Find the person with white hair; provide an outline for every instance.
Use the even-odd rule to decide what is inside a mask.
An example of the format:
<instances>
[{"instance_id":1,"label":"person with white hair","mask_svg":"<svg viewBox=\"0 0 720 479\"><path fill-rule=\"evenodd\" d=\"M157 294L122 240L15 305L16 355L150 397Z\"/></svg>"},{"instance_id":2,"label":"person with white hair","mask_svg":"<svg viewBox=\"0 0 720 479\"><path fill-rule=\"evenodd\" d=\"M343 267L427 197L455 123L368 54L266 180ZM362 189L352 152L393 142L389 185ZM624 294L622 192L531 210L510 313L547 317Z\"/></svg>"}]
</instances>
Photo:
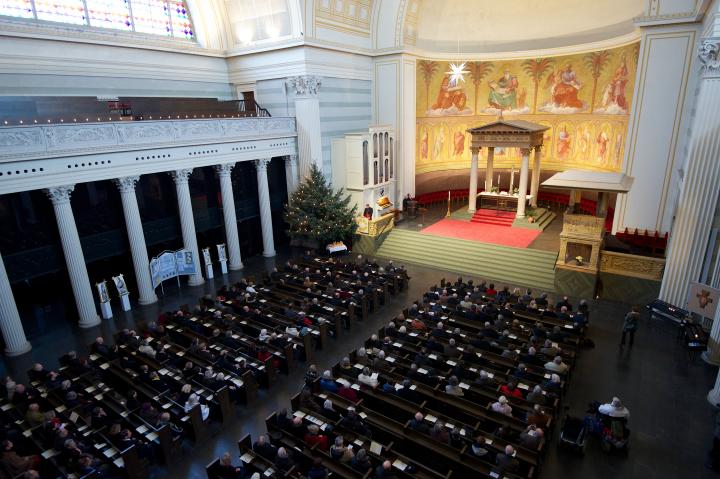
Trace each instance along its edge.
<instances>
[{"instance_id":1,"label":"person with white hair","mask_svg":"<svg viewBox=\"0 0 720 479\"><path fill-rule=\"evenodd\" d=\"M559 374L566 374L569 368L569 366L563 362L561 356L555 356L554 360L545 363L544 368L549 371Z\"/></svg>"},{"instance_id":2,"label":"person with white hair","mask_svg":"<svg viewBox=\"0 0 720 479\"><path fill-rule=\"evenodd\" d=\"M339 388L333 378L330 370L325 370L319 383L321 389L333 393L337 393Z\"/></svg>"},{"instance_id":3,"label":"person with white hair","mask_svg":"<svg viewBox=\"0 0 720 479\"><path fill-rule=\"evenodd\" d=\"M207 405L200 403L198 394L192 393L188 398L185 404L184 409L187 414L196 406L200 406L201 417L203 421L207 420L209 416L209 408Z\"/></svg>"},{"instance_id":4,"label":"person with white hair","mask_svg":"<svg viewBox=\"0 0 720 479\"><path fill-rule=\"evenodd\" d=\"M275 458L274 463L277 467L284 471L286 471L291 468L294 464L294 462L284 447L280 447L277 451L277 454Z\"/></svg>"},{"instance_id":5,"label":"person with white hair","mask_svg":"<svg viewBox=\"0 0 720 479\"><path fill-rule=\"evenodd\" d=\"M510 445L506 445L504 452L499 452L496 456L497 472L502 474L507 472L511 473L517 471L519 467L519 461L514 457L516 453L515 449Z\"/></svg>"},{"instance_id":6,"label":"person with white hair","mask_svg":"<svg viewBox=\"0 0 720 479\"><path fill-rule=\"evenodd\" d=\"M620 418L629 419L630 413L628 409L622 404L621 400L617 397L613 397L611 403L606 403L602 405L598 408L598 412L607 416L614 418Z\"/></svg>"},{"instance_id":7,"label":"person with white hair","mask_svg":"<svg viewBox=\"0 0 720 479\"><path fill-rule=\"evenodd\" d=\"M500 396L496 402L491 405L491 409L496 412L509 416L512 416L512 407L508 403L508 399L504 396Z\"/></svg>"},{"instance_id":8,"label":"person with white hair","mask_svg":"<svg viewBox=\"0 0 720 479\"><path fill-rule=\"evenodd\" d=\"M270 336L268 333L267 329L261 329L258 339L262 342L267 342L265 341L269 340Z\"/></svg>"},{"instance_id":9,"label":"person with white hair","mask_svg":"<svg viewBox=\"0 0 720 479\"><path fill-rule=\"evenodd\" d=\"M363 384L372 388L374 388L378 386L377 374L372 373L368 367L364 367L362 371L358 376L358 381Z\"/></svg>"}]
</instances>

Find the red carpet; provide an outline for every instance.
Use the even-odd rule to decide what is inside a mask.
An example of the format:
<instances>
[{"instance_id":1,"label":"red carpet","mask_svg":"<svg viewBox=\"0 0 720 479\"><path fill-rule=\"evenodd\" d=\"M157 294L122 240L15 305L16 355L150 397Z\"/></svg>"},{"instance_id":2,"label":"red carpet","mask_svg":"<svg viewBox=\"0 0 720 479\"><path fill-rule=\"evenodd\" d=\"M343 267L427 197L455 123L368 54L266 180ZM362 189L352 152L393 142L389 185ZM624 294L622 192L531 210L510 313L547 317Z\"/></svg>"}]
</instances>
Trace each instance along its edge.
<instances>
[{"instance_id":1,"label":"red carpet","mask_svg":"<svg viewBox=\"0 0 720 479\"><path fill-rule=\"evenodd\" d=\"M487 209L478 209L474 214L470 221L474 223L477 223L493 225L511 227L515 217L515 212L500 211Z\"/></svg>"},{"instance_id":2,"label":"red carpet","mask_svg":"<svg viewBox=\"0 0 720 479\"><path fill-rule=\"evenodd\" d=\"M473 223L471 222L446 218L422 230L420 233L475 241L519 248L526 248L540 235L541 231L522 228L509 228L506 226Z\"/></svg>"}]
</instances>

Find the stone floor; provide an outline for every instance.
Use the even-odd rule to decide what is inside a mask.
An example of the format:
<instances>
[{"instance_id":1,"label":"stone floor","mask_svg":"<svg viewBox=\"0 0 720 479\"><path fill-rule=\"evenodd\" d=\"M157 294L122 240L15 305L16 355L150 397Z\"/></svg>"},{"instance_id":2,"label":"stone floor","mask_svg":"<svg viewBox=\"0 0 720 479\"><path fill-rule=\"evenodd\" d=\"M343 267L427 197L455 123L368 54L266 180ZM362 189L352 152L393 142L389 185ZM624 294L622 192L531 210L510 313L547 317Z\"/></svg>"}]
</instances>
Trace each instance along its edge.
<instances>
[{"instance_id":1,"label":"stone floor","mask_svg":"<svg viewBox=\"0 0 720 479\"><path fill-rule=\"evenodd\" d=\"M605 301L591 301L591 327L589 335L596 343L595 349L583 351L577 365L565 403L571 414L582 415L588 403L593 400L606 401L614 395L620 396L632 413L630 424L632 431L629 454L616 453L608 455L601 451L596 440L589 440L584 458L558 450L555 445L556 435L552 437L540 478L638 478L647 479L716 477L703 466L712 440L712 426L715 412L705 399L718 371L698 358L689 358L676 338L677 326L643 318L634 347L618 348L620 324L629 306ZM216 278L200 287L179 287L168 282L158 304L136 308L123 314L115 304L116 317L95 328L84 330L59 323L52 332L32 341L34 349L20 358L5 359L0 368L20 380L26 380L25 372L35 360L53 368L57 366L57 357L71 348L86 353L86 347L99 333L109 337L116 329L134 325L137 320L156 318L159 312L192 302L206 292L211 292L225 281L234 281L242 275L257 274L288 258L287 252L273 259L249 258L242 273L236 272L225 278ZM249 408L239 410L237 422L224 425L205 443L187 447L186 454L168 468L155 468L153 477L206 478L204 466L226 451L237 453L236 441L247 432L255 436L264 431L264 418L279 408L289 406L289 398L298 392L302 382L302 371L298 370L290 377L282 377L270 392L262 391L258 401ZM410 265L410 289L390 302L360 327L354 327L352 335L343 336L317 355L318 368L325 368L337 362L345 353L361 344L364 339L443 276L453 277L446 272Z\"/></svg>"}]
</instances>

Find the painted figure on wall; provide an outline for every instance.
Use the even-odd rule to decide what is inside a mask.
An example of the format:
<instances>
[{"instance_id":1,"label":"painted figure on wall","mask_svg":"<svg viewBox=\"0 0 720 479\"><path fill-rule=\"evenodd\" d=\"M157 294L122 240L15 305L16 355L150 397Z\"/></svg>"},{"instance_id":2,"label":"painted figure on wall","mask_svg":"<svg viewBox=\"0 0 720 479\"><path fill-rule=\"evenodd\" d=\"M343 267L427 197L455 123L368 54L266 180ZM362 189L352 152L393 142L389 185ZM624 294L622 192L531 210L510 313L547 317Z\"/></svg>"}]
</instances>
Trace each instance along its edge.
<instances>
[{"instance_id":1,"label":"painted figure on wall","mask_svg":"<svg viewBox=\"0 0 720 479\"><path fill-rule=\"evenodd\" d=\"M616 136L614 156L615 156L614 161L614 167L619 168L622 162L623 146L623 138L622 133L618 132Z\"/></svg>"},{"instance_id":2,"label":"painted figure on wall","mask_svg":"<svg viewBox=\"0 0 720 479\"><path fill-rule=\"evenodd\" d=\"M571 144L570 145L571 139L570 134L568 133L566 124L558 133L557 140L557 146L556 148L558 157L564 160L568 158L570 154Z\"/></svg>"},{"instance_id":3,"label":"painted figure on wall","mask_svg":"<svg viewBox=\"0 0 720 479\"><path fill-rule=\"evenodd\" d=\"M453 84L450 80L450 78L447 74L443 79L438 92L436 100L431 107L429 112L433 115L445 115L472 114L472 111L466 106L467 102L467 96L463 87L458 84Z\"/></svg>"},{"instance_id":4,"label":"painted figure on wall","mask_svg":"<svg viewBox=\"0 0 720 479\"><path fill-rule=\"evenodd\" d=\"M572 68L571 64L567 62L565 70L556 72L553 76L552 96L552 100L555 106L562 107L579 108L583 108L583 103L578 97L578 93L583 84L578 80L576 72Z\"/></svg>"},{"instance_id":5,"label":"painted figure on wall","mask_svg":"<svg viewBox=\"0 0 720 479\"><path fill-rule=\"evenodd\" d=\"M420 148L421 158L427 160L428 156L428 143L429 139L428 134L428 130L426 129L425 128L421 136L420 144Z\"/></svg>"},{"instance_id":6,"label":"painted figure on wall","mask_svg":"<svg viewBox=\"0 0 720 479\"><path fill-rule=\"evenodd\" d=\"M579 136L579 148L580 152L584 157L589 159L588 157L590 153L591 132L587 125L583 125L582 131Z\"/></svg>"},{"instance_id":7,"label":"painted figure on wall","mask_svg":"<svg viewBox=\"0 0 720 479\"><path fill-rule=\"evenodd\" d=\"M490 92L488 99L490 106L501 110L512 110L517 109L518 105L517 92L519 84L516 76L512 75L509 68L506 68L502 77L495 81L489 81Z\"/></svg>"},{"instance_id":8,"label":"painted figure on wall","mask_svg":"<svg viewBox=\"0 0 720 479\"><path fill-rule=\"evenodd\" d=\"M626 56L622 55L619 66L616 69L611 79L603 90L602 99L602 107L596 111L599 113L622 114L627 114L626 86L629 78L626 60Z\"/></svg>"},{"instance_id":9,"label":"painted figure on wall","mask_svg":"<svg viewBox=\"0 0 720 479\"><path fill-rule=\"evenodd\" d=\"M435 133L434 145L433 150L433 157L432 159L436 161L439 160L443 150L445 133L442 128L438 128Z\"/></svg>"},{"instance_id":10,"label":"painted figure on wall","mask_svg":"<svg viewBox=\"0 0 720 479\"><path fill-rule=\"evenodd\" d=\"M458 156L463 154L465 150L465 135L464 130L458 130L454 132L453 141L453 152L454 156Z\"/></svg>"},{"instance_id":11,"label":"painted figure on wall","mask_svg":"<svg viewBox=\"0 0 720 479\"><path fill-rule=\"evenodd\" d=\"M598 135L596 139L597 149L597 162L601 165L605 165L607 161L608 145L609 139L607 134L605 131L601 131Z\"/></svg>"}]
</instances>

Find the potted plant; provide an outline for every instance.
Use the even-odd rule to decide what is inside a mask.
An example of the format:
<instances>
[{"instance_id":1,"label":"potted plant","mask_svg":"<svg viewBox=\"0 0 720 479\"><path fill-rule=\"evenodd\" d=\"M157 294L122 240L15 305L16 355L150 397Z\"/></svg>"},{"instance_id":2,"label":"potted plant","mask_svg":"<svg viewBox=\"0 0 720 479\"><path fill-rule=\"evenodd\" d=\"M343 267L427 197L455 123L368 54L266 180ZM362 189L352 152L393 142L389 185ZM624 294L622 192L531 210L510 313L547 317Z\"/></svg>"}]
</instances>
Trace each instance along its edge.
<instances>
[{"instance_id":1,"label":"potted plant","mask_svg":"<svg viewBox=\"0 0 720 479\"><path fill-rule=\"evenodd\" d=\"M583 257L579 255L580 256L576 256L575 259L577 266L582 266L583 264Z\"/></svg>"},{"instance_id":2,"label":"potted plant","mask_svg":"<svg viewBox=\"0 0 720 479\"><path fill-rule=\"evenodd\" d=\"M495 194L499 193L499 186L492 186L491 189L491 193L497 193Z\"/></svg>"}]
</instances>

